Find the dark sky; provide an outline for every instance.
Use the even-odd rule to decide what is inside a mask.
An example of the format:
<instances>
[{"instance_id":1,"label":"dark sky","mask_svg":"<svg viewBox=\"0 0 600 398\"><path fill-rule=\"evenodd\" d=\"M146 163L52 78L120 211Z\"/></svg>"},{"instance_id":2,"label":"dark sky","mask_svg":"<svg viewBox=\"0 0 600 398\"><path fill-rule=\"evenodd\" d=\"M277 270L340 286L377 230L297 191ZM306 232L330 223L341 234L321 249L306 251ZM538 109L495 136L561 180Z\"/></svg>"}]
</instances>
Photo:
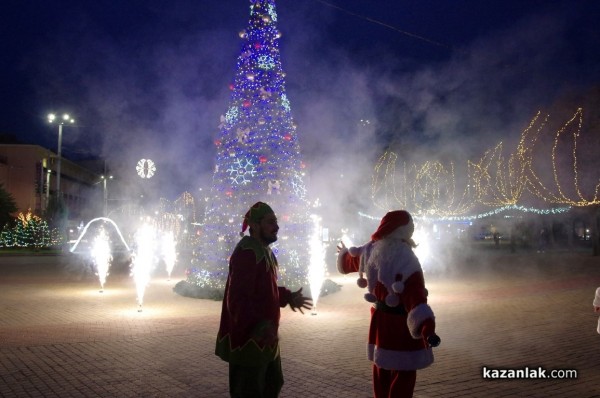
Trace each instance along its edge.
<instances>
[{"instance_id":1,"label":"dark sky","mask_svg":"<svg viewBox=\"0 0 600 398\"><path fill-rule=\"evenodd\" d=\"M516 138L538 110L549 107L569 93L583 92L600 83L600 1L507 0L503 1L447 0L279 0L277 6L283 67L287 74L287 89L304 154L316 179L343 167L344 161L335 155L348 150L363 151L366 159L356 174L370 174L374 155L390 140L418 154L422 146L440 153L478 154L482 142L489 143L499 137ZM70 157L105 156L124 180L135 174L135 163L143 157L155 160L165 197L201 187L210 179L214 152L212 146L220 115L228 109L229 89L241 43L237 33L246 27L249 11L249 0L172 0L76 1L10 0L3 2L0 18L0 75L2 79L0 133L15 135L25 142L56 148L57 128L46 124L47 112L70 112L78 124L65 130L63 152ZM360 120L370 120L366 128Z\"/></svg>"}]
</instances>

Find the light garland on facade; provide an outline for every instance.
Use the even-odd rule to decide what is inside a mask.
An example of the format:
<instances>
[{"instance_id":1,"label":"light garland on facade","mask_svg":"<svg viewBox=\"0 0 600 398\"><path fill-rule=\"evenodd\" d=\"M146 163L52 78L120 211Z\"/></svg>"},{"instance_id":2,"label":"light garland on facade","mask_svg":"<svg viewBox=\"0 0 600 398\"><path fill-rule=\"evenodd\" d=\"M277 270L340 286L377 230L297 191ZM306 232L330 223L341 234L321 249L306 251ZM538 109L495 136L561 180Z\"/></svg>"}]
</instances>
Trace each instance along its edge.
<instances>
[{"instance_id":1,"label":"light garland on facade","mask_svg":"<svg viewBox=\"0 0 600 398\"><path fill-rule=\"evenodd\" d=\"M396 179L396 164L398 157L395 153L388 151L378 160L372 180L372 197L375 205L385 210L397 207L409 209L413 212L420 213L438 214L449 216L465 213L473 207L474 202L469 185L458 195L454 164L450 163L449 167L445 167L440 161L427 161L421 165L412 165L408 169L404 163L399 183Z\"/></svg>"},{"instance_id":2,"label":"light garland on facade","mask_svg":"<svg viewBox=\"0 0 600 398\"><path fill-rule=\"evenodd\" d=\"M570 206L547 209L543 209L514 205L508 205L485 212L471 215L443 217L430 217L426 215L415 215L411 214L415 220L420 221L436 222L443 221L472 221L482 219L512 210L540 215L556 215L565 213L573 209ZM362 212L358 212L359 216L375 221L379 221L381 217L372 216Z\"/></svg>"},{"instance_id":3,"label":"light garland on facade","mask_svg":"<svg viewBox=\"0 0 600 398\"><path fill-rule=\"evenodd\" d=\"M544 214L553 214L563 212L573 207L581 207L600 204L600 181L595 187L593 198L586 199L581 191L577 152L577 143L582 126L583 112L581 108L554 135L551 156L551 165L547 169L552 169L554 186L550 188L543 183L541 177L534 171L536 166L543 167L541 156L534 157L534 150L538 141L546 131L549 115L542 117L539 111L523 131L515 151L507 157L503 153L504 148L502 142L485 152L479 161L467 161L466 186L460 196L460 200L456 200L457 185L453 162L448 168L436 161L426 161L422 165L402 166L402 175L397 182L396 173L398 156L394 152L386 151L375 165L371 188L373 203L381 209L404 208L414 213L435 219L456 220L474 219L489 216L508 209ZM570 183L577 198L569 197L564 187L566 182L561 180L558 165L558 154L562 153L560 145L560 139L570 127L572 131L572 150L568 153L572 158L572 179ZM553 206L564 206L547 212L522 203L527 192ZM467 215L477 204L497 208L489 212L473 216Z\"/></svg>"}]
</instances>

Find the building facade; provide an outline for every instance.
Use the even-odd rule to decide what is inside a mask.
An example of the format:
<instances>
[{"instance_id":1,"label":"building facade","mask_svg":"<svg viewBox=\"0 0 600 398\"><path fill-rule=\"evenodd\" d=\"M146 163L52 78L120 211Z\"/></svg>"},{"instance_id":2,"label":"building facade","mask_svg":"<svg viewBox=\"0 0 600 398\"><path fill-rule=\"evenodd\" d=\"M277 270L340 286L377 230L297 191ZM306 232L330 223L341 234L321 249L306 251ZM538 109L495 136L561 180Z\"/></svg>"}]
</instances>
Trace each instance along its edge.
<instances>
[{"instance_id":1,"label":"building facade","mask_svg":"<svg viewBox=\"0 0 600 398\"><path fill-rule=\"evenodd\" d=\"M36 215L43 215L47 209L50 197L56 194L56 187L57 154L43 147L36 145L10 144L0 144L0 183L13 197L20 212L25 212L30 208ZM102 206L103 194L101 180L101 174L88 169L62 157L61 164L60 192L68 209L69 219L84 219L89 218L87 214Z\"/></svg>"}]
</instances>

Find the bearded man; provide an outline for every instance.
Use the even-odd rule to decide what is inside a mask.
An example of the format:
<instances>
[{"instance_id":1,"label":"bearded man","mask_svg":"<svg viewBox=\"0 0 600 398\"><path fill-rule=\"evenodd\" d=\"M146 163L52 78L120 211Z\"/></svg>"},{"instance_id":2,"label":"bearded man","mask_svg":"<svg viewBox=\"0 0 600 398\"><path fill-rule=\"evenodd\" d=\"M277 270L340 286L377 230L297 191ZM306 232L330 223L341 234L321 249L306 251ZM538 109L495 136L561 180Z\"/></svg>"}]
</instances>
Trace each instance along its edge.
<instances>
[{"instance_id":1,"label":"bearded man","mask_svg":"<svg viewBox=\"0 0 600 398\"><path fill-rule=\"evenodd\" d=\"M302 287L296 293L277 285L277 260L268 245L276 241L279 228L276 216L270 206L262 202L257 202L245 214L241 232L242 238L232 253L229 263L229 272L225 289L220 323L215 352L220 358L229 363L229 390L232 398L277 398L283 385L283 375L281 365L278 332L280 317L280 308L289 305L293 311L312 308L311 299L302 296ZM243 235L249 226L250 235Z\"/></svg>"}]
</instances>

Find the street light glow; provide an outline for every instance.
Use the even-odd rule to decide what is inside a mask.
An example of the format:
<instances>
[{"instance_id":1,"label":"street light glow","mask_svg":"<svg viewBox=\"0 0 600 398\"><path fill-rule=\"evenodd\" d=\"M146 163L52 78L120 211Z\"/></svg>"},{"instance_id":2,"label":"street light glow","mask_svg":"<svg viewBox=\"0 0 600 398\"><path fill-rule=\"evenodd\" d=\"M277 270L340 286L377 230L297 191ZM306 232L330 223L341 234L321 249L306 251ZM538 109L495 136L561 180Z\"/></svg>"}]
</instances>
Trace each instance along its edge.
<instances>
[{"instance_id":1,"label":"street light glow","mask_svg":"<svg viewBox=\"0 0 600 398\"><path fill-rule=\"evenodd\" d=\"M64 122L68 122L72 124L76 121L66 113L62 115L63 122L58 123L59 126L58 133L57 169L56 186L56 195L58 199L60 196L60 183L61 173L62 141L62 127ZM53 113L48 114L48 119L49 123L53 123L57 116Z\"/></svg>"},{"instance_id":2,"label":"street light glow","mask_svg":"<svg viewBox=\"0 0 600 398\"><path fill-rule=\"evenodd\" d=\"M71 118L69 114L66 113L62 115L63 122L59 123L62 124L64 124L64 122L68 122L72 124L76 121L72 118ZM53 123L56 119L56 114L52 113L51 113L47 115L49 123Z\"/></svg>"}]
</instances>

